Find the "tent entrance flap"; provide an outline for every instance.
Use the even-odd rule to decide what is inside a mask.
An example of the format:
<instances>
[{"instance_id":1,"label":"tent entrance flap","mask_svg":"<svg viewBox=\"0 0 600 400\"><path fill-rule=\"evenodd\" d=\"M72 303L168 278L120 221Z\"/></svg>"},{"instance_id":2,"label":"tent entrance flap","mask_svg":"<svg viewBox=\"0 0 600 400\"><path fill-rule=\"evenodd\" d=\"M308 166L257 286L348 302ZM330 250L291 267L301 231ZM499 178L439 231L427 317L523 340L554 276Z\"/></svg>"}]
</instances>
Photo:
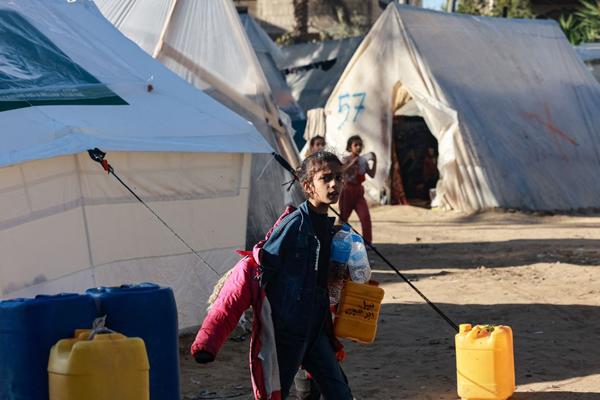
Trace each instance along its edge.
<instances>
[{"instance_id":1,"label":"tent entrance flap","mask_svg":"<svg viewBox=\"0 0 600 400\"><path fill-rule=\"evenodd\" d=\"M401 204L425 207L429 207L436 193L435 189L439 176L439 172L437 168L438 144L422 116L417 103L406 88L401 82L397 82L393 89L391 107L392 105L391 150L391 162L389 180L390 193L389 200L390 204Z\"/></svg>"}]
</instances>

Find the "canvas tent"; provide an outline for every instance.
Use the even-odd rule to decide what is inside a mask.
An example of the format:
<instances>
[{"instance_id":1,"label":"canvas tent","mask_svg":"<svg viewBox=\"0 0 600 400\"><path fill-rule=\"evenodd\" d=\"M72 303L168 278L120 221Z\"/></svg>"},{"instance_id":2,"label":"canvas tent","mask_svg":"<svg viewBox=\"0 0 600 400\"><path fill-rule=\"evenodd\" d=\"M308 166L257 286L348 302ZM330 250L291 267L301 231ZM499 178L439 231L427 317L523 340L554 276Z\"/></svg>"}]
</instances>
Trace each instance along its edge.
<instances>
[{"instance_id":1,"label":"canvas tent","mask_svg":"<svg viewBox=\"0 0 600 400\"><path fill-rule=\"evenodd\" d=\"M324 107L331 93L351 58L361 41L362 37L349 38L310 43L305 43L282 47L283 60L279 65L286 77L287 82L291 89L294 97L304 110Z\"/></svg>"},{"instance_id":2,"label":"canvas tent","mask_svg":"<svg viewBox=\"0 0 600 400\"><path fill-rule=\"evenodd\" d=\"M597 80L600 81L600 41L595 43L585 43L575 47L577 51L581 58Z\"/></svg>"},{"instance_id":3,"label":"canvas tent","mask_svg":"<svg viewBox=\"0 0 600 400\"><path fill-rule=\"evenodd\" d=\"M272 146L293 165L298 164L298 152L288 132L292 128L284 126L285 115L280 114L260 65L245 32L233 3L229 0L133 0L125 2L118 0L95 0L101 12L124 34L178 75L252 122ZM292 179L277 164L273 164L271 155L254 155L252 159L250 211L248 215L247 246L261 239L288 203L298 201L299 197L286 192L282 183Z\"/></svg>"},{"instance_id":4,"label":"canvas tent","mask_svg":"<svg viewBox=\"0 0 600 400\"><path fill-rule=\"evenodd\" d=\"M391 158L391 125L393 113L413 100L439 145L438 167L442 178L436 183L439 206L466 211L500 207L540 210L571 209L600 206L600 179L597 171L600 160L600 86L589 73L554 21L499 19L437 12L391 3L360 45L325 106L327 121L326 141L342 152L349 135L360 134L365 138L365 152L374 151L378 157L378 169L375 179L366 181L368 196L377 201L385 190L389 193Z\"/></svg>"},{"instance_id":5,"label":"canvas tent","mask_svg":"<svg viewBox=\"0 0 600 400\"><path fill-rule=\"evenodd\" d=\"M27 2L0 2L0 120L3 142L0 152L0 290L3 298L78 291L97 286L152 281L174 288L181 328L199 324L205 311L205 302L219 276L206 267L205 262L222 275L237 258L232 252L244 245L248 199L250 153L268 152L271 148L251 124L166 69L118 32L90 1L29 0ZM103 150L120 177L130 186L201 255L200 261L88 155L86 150L97 147Z\"/></svg>"},{"instance_id":6,"label":"canvas tent","mask_svg":"<svg viewBox=\"0 0 600 400\"><path fill-rule=\"evenodd\" d=\"M284 56L281 50L272 40L257 22L246 12L240 12L239 16L248 38L255 52L263 72L266 78L274 99L278 107L286 113L294 121L306 119L303 111L294 98L282 72L280 70L279 65L284 61Z\"/></svg>"}]
</instances>

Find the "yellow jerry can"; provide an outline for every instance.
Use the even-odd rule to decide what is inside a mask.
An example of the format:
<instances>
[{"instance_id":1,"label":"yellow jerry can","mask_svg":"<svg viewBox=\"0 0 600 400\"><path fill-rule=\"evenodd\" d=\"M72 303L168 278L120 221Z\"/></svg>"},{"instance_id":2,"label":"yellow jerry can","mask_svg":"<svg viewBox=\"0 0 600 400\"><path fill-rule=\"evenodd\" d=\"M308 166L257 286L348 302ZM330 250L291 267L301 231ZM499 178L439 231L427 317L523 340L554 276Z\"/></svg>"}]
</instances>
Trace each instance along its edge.
<instances>
[{"instance_id":1,"label":"yellow jerry can","mask_svg":"<svg viewBox=\"0 0 600 400\"><path fill-rule=\"evenodd\" d=\"M349 339L363 343L372 343L375 337L377 328L377 322L384 294L384 290L377 286L378 282L372 281L368 284L359 283L347 281L344 286L336 313L334 323L334 332L337 337Z\"/></svg>"},{"instance_id":2,"label":"yellow jerry can","mask_svg":"<svg viewBox=\"0 0 600 400\"><path fill-rule=\"evenodd\" d=\"M515 382L512 329L507 326L491 326L477 325L473 327L469 324L460 324L459 332L455 337L457 376L457 387L458 395L464 400L503 400L508 398L515 392Z\"/></svg>"},{"instance_id":3,"label":"yellow jerry can","mask_svg":"<svg viewBox=\"0 0 600 400\"><path fill-rule=\"evenodd\" d=\"M88 341L89 331L79 330L75 332L76 338L59 340L51 349L48 366L49 384L49 400L149 400L149 364L144 341L139 338L129 338L119 333L97 334L92 339Z\"/></svg>"}]
</instances>

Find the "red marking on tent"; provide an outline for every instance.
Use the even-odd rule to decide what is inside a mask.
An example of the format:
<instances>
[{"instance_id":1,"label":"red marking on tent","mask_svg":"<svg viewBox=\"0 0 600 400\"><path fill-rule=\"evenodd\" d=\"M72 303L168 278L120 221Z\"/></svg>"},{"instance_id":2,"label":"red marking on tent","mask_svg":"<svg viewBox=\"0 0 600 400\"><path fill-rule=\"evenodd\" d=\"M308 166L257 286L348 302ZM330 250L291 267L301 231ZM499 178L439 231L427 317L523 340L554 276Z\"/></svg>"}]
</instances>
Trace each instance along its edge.
<instances>
[{"instance_id":1,"label":"red marking on tent","mask_svg":"<svg viewBox=\"0 0 600 400\"><path fill-rule=\"evenodd\" d=\"M527 118L535 121L546 128L547 133L551 135L556 145L564 160L568 161L568 157L562 150L559 139L561 139L575 146L578 145L577 141L554 124L550 111L550 110L547 104L545 104L544 107L545 118L540 117L537 113L523 113L523 116Z\"/></svg>"},{"instance_id":2,"label":"red marking on tent","mask_svg":"<svg viewBox=\"0 0 600 400\"><path fill-rule=\"evenodd\" d=\"M554 137L562 139L573 145L578 145L577 141L555 125L552 118L549 108L547 104L544 105L545 115L545 120L538 115L534 113L522 113L527 118L534 120L544 126Z\"/></svg>"}]
</instances>

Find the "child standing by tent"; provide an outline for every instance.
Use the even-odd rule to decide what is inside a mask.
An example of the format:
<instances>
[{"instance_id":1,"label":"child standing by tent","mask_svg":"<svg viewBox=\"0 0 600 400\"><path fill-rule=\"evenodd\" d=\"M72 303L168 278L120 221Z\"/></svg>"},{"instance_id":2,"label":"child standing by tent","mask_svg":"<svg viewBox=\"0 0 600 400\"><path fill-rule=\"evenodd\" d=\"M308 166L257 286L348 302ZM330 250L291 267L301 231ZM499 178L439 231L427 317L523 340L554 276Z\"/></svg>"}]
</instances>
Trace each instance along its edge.
<instances>
[{"instance_id":1,"label":"child standing by tent","mask_svg":"<svg viewBox=\"0 0 600 400\"><path fill-rule=\"evenodd\" d=\"M336 358L336 352L341 350L341 344L335 339L327 292L330 249L333 232L333 219L327 216L328 206L337 202L342 188L342 164L335 155L327 152L316 152L305 159L298 173L300 182L308 200L278 221L264 244L259 244L235 267L206 318L192 346L192 355L201 363L212 361L244 310L251 304L255 313L251 347L251 363L255 397L277 399L287 397L296 373L301 365L312 375L326 399L352 400L352 395L345 376Z\"/></svg>"},{"instance_id":2,"label":"child standing by tent","mask_svg":"<svg viewBox=\"0 0 600 400\"><path fill-rule=\"evenodd\" d=\"M325 138L319 135L317 135L310 139L309 155L318 152L323 151L326 145Z\"/></svg>"},{"instance_id":3,"label":"child standing by tent","mask_svg":"<svg viewBox=\"0 0 600 400\"><path fill-rule=\"evenodd\" d=\"M317 135L309 139L309 143L308 147L305 152L305 156L307 157L314 153L321 151L323 151L326 145L325 139L323 136Z\"/></svg>"},{"instance_id":4,"label":"child standing by tent","mask_svg":"<svg viewBox=\"0 0 600 400\"><path fill-rule=\"evenodd\" d=\"M343 167L345 179L345 185L341 195L339 204L341 220L345 224L353 210L357 212L361 225L362 235L367 243L372 243L372 231L370 215L368 206L364 196L364 189L362 184L365 180L365 173L373 179L376 169L376 157L374 153L368 153L369 159L374 163L369 168L369 160L361 155L363 144L362 137L355 135L348 138L346 149L350 154L343 158Z\"/></svg>"}]
</instances>

